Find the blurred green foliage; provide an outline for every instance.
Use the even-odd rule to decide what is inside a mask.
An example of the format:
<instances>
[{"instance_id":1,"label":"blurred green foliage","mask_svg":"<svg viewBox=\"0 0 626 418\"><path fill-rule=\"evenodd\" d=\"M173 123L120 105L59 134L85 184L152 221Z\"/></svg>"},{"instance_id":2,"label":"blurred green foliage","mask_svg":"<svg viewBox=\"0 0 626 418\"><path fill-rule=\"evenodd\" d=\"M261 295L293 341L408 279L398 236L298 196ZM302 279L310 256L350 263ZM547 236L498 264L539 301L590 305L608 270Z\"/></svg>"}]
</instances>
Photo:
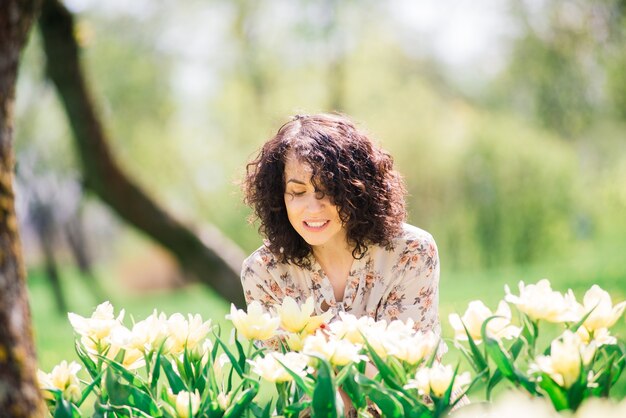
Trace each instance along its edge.
<instances>
[{"instance_id":1,"label":"blurred green foliage","mask_svg":"<svg viewBox=\"0 0 626 418\"><path fill-rule=\"evenodd\" d=\"M168 209L190 224L213 223L249 252L260 245L261 239L246 219L249 214L236 183L257 149L294 113L329 111L329 102L351 115L391 153L408 186L410 222L434 233L443 263L451 271L467 273L507 266L523 266L570 262L584 246L594 260L602 257L601 247L626 248L626 140L625 2L616 0L531 3L513 0L504 19L516 28L503 53L504 66L492 75L478 74L482 88L468 90L453 76L467 69L447 67L418 44L407 47L387 6L376 2L266 2L262 8L250 1L190 1L162 2L129 8L104 7L93 2L78 13L77 35L82 44L85 69L116 154L127 171ZM25 55L18 92L17 133L18 162L22 153L39 153L42 169L74 175L78 172L64 118L52 89L44 83L40 41L34 36Z\"/></svg>"}]
</instances>

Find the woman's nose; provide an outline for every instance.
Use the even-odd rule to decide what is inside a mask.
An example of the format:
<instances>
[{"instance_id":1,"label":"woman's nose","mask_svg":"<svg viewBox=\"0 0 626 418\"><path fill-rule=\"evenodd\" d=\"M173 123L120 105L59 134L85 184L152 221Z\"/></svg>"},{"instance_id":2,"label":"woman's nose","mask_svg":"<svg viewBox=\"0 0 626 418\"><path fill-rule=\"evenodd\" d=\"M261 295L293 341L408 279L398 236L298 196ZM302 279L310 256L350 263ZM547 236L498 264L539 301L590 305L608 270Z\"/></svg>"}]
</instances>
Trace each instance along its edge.
<instances>
[{"instance_id":1,"label":"woman's nose","mask_svg":"<svg viewBox=\"0 0 626 418\"><path fill-rule=\"evenodd\" d=\"M323 209L325 205L324 199L319 199L316 194L312 194L309 198L307 204L307 208L308 208L310 212L315 212L319 211Z\"/></svg>"}]
</instances>

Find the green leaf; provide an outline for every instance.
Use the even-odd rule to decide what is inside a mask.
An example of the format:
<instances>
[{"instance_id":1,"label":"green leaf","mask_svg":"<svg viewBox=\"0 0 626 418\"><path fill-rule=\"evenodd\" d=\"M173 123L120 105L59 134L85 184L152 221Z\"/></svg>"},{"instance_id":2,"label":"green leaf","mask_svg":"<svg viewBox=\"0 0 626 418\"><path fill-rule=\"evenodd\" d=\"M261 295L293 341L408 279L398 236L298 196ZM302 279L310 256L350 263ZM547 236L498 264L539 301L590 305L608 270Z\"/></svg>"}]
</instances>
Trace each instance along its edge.
<instances>
[{"instance_id":1,"label":"green leaf","mask_svg":"<svg viewBox=\"0 0 626 418\"><path fill-rule=\"evenodd\" d=\"M466 388L461 392L457 398L450 403L450 407L451 409L455 407L468 392L472 389L475 384L481 380L484 377L479 374L474 377L474 378ZM487 371L483 371L483 373L487 373Z\"/></svg>"},{"instance_id":2,"label":"green leaf","mask_svg":"<svg viewBox=\"0 0 626 418\"><path fill-rule=\"evenodd\" d=\"M371 359L378 370L381 377L385 382L390 387L397 390L402 390L402 385L394 378L395 376L394 370L377 354L371 345L367 340L364 334L361 332L366 346Z\"/></svg>"},{"instance_id":3,"label":"green leaf","mask_svg":"<svg viewBox=\"0 0 626 418\"><path fill-rule=\"evenodd\" d=\"M235 345L238 352L238 363L241 370L245 373L247 366L246 360L247 358L244 350L242 345L238 339L237 336L237 331L235 328ZM249 342L250 345L253 342Z\"/></svg>"},{"instance_id":4,"label":"green leaf","mask_svg":"<svg viewBox=\"0 0 626 418\"><path fill-rule=\"evenodd\" d=\"M491 399L491 393L498 383L502 380L503 376L502 372L498 368L494 373L489 379L487 385L486 392L486 396L487 400ZM522 349L527 342L524 338L517 338L510 348L510 353L513 360L517 359Z\"/></svg>"},{"instance_id":5,"label":"green leaf","mask_svg":"<svg viewBox=\"0 0 626 418\"><path fill-rule=\"evenodd\" d=\"M224 418L237 418L241 417L246 410L250 409L250 405L257 394L259 389L259 385L258 382L248 379L251 384L249 388L241 392L233 401L224 414Z\"/></svg>"},{"instance_id":6,"label":"green leaf","mask_svg":"<svg viewBox=\"0 0 626 418\"><path fill-rule=\"evenodd\" d=\"M570 329L574 332L575 332L583 325L586 320L596 308L598 306L599 302L577 322L570 327Z\"/></svg>"},{"instance_id":7,"label":"green leaf","mask_svg":"<svg viewBox=\"0 0 626 418\"><path fill-rule=\"evenodd\" d=\"M148 393L144 392L137 387L119 382L110 367L105 374L105 384L109 399L109 404L115 406L133 407L148 414L153 417L158 417L162 416L160 410L154 401Z\"/></svg>"},{"instance_id":8,"label":"green leaf","mask_svg":"<svg viewBox=\"0 0 626 418\"><path fill-rule=\"evenodd\" d=\"M178 393L182 390L187 390L184 383L178 374L174 370L170 362L162 355L160 355L160 364L164 371L169 384L174 394Z\"/></svg>"},{"instance_id":9,"label":"green leaf","mask_svg":"<svg viewBox=\"0 0 626 418\"><path fill-rule=\"evenodd\" d=\"M297 386L303 390L308 396L312 396L314 388L314 382L309 378L304 378L296 373L294 372L281 361L277 357L276 360L278 362L293 379Z\"/></svg>"},{"instance_id":10,"label":"green leaf","mask_svg":"<svg viewBox=\"0 0 626 418\"><path fill-rule=\"evenodd\" d=\"M488 382L486 390L486 399L489 400L491 399L491 394L493 390L501 380L502 380L503 376L502 372L500 370L496 370L491 377Z\"/></svg>"},{"instance_id":11,"label":"green leaf","mask_svg":"<svg viewBox=\"0 0 626 418\"><path fill-rule=\"evenodd\" d=\"M577 409L585 398L585 392L587 389L587 373L581 368L581 373L579 377L575 383L566 391L569 408L573 410Z\"/></svg>"},{"instance_id":12,"label":"green leaf","mask_svg":"<svg viewBox=\"0 0 626 418\"><path fill-rule=\"evenodd\" d=\"M150 388L153 394L157 392L157 386L160 375L161 364L161 349L158 350L160 351L156 353L154 364L152 368L151 375Z\"/></svg>"},{"instance_id":13,"label":"green leaf","mask_svg":"<svg viewBox=\"0 0 626 418\"><path fill-rule=\"evenodd\" d=\"M134 387L138 388L147 393L149 393L149 389L146 383L137 375L133 373L128 370L121 364L116 361L103 356L98 355L99 358L106 363L109 367L109 372L112 369Z\"/></svg>"},{"instance_id":14,"label":"green leaf","mask_svg":"<svg viewBox=\"0 0 626 418\"><path fill-rule=\"evenodd\" d=\"M345 379L353 372L354 368L354 364L355 363L351 362L342 367L338 374L337 372L335 381L336 381L337 386L341 386Z\"/></svg>"},{"instance_id":15,"label":"green leaf","mask_svg":"<svg viewBox=\"0 0 626 418\"><path fill-rule=\"evenodd\" d=\"M108 417L112 417L151 418L155 418L155 416L146 413L137 408L126 405L99 405L99 412L111 412L114 414L97 415L93 415L100 417L100 416L108 418ZM158 415L158 417L162 417L162 415Z\"/></svg>"},{"instance_id":16,"label":"green leaf","mask_svg":"<svg viewBox=\"0 0 626 418\"><path fill-rule=\"evenodd\" d=\"M57 400L56 408L53 417L56 418L80 418L81 416L80 411L71 403L65 399L59 396Z\"/></svg>"},{"instance_id":17,"label":"green leaf","mask_svg":"<svg viewBox=\"0 0 626 418\"><path fill-rule=\"evenodd\" d=\"M311 405L311 401L303 401L301 402L293 403L288 405L285 407L283 412L286 417L299 417L301 412L310 407Z\"/></svg>"},{"instance_id":18,"label":"green leaf","mask_svg":"<svg viewBox=\"0 0 626 418\"><path fill-rule=\"evenodd\" d=\"M101 382L101 378L105 370L104 370L99 373L87 387L82 391L82 395L80 401L75 405L79 408L96 386L99 386Z\"/></svg>"},{"instance_id":19,"label":"green leaf","mask_svg":"<svg viewBox=\"0 0 626 418\"><path fill-rule=\"evenodd\" d=\"M526 314L522 314L522 320L523 326L521 335L528 343L530 348L534 351L535 342L538 336L538 327L536 323L529 318Z\"/></svg>"},{"instance_id":20,"label":"green leaf","mask_svg":"<svg viewBox=\"0 0 626 418\"><path fill-rule=\"evenodd\" d=\"M77 339L75 342L75 350L78 356L81 361L85 366L92 379L99 375L98 367L96 365L94 361L90 358L81 342Z\"/></svg>"},{"instance_id":21,"label":"green leaf","mask_svg":"<svg viewBox=\"0 0 626 418\"><path fill-rule=\"evenodd\" d=\"M366 406L366 402L365 395L361 389L361 386L357 383L356 379L356 375L358 372L354 366L351 364L349 368L345 368L348 372L343 382L342 387L351 400L356 409L361 409Z\"/></svg>"},{"instance_id":22,"label":"green leaf","mask_svg":"<svg viewBox=\"0 0 626 418\"><path fill-rule=\"evenodd\" d=\"M312 409L313 415L317 418L337 418L337 413L336 397L337 389L332 374L332 369L329 363L324 359L317 356L312 356L317 358L318 361L316 386L313 392L312 401Z\"/></svg>"},{"instance_id":23,"label":"green leaf","mask_svg":"<svg viewBox=\"0 0 626 418\"><path fill-rule=\"evenodd\" d=\"M500 343L496 340L488 336L487 331L488 323L492 320L499 317L494 315L486 319L483 324L481 330L481 334L488 354L494 361L497 367L505 377L515 382L517 381L515 371L513 364L513 362L509 355L502 350Z\"/></svg>"},{"instance_id":24,"label":"green leaf","mask_svg":"<svg viewBox=\"0 0 626 418\"><path fill-rule=\"evenodd\" d=\"M569 409L569 405L568 401L567 394L564 389L557 384L548 374L542 373L540 382L538 384L539 386L550 399L554 407L558 411Z\"/></svg>"},{"instance_id":25,"label":"green leaf","mask_svg":"<svg viewBox=\"0 0 626 418\"><path fill-rule=\"evenodd\" d=\"M397 418L401 418L405 416L403 407L400 401L397 400L393 391L383 386L378 382L365 376L365 375L360 374L356 376L357 383L362 387L364 391L369 397L380 409L384 417Z\"/></svg>"},{"instance_id":26,"label":"green leaf","mask_svg":"<svg viewBox=\"0 0 626 418\"><path fill-rule=\"evenodd\" d=\"M191 391L195 386L195 374L193 369L191 363L188 353L187 347L185 345L183 356L182 364L178 363L184 370L184 376L186 377L188 385Z\"/></svg>"},{"instance_id":27,"label":"green leaf","mask_svg":"<svg viewBox=\"0 0 626 418\"><path fill-rule=\"evenodd\" d=\"M233 368L242 379L244 376L244 372L242 368L240 366L238 361L228 347L221 339L218 335L214 333L216 339L216 343L220 345L232 364Z\"/></svg>"},{"instance_id":28,"label":"green leaf","mask_svg":"<svg viewBox=\"0 0 626 418\"><path fill-rule=\"evenodd\" d=\"M465 331L468 338L468 344L470 348L471 352L472 361L472 365L477 373L482 373L486 368L488 371L488 364L486 360L481 352L477 346L465 324L461 321Z\"/></svg>"}]
</instances>

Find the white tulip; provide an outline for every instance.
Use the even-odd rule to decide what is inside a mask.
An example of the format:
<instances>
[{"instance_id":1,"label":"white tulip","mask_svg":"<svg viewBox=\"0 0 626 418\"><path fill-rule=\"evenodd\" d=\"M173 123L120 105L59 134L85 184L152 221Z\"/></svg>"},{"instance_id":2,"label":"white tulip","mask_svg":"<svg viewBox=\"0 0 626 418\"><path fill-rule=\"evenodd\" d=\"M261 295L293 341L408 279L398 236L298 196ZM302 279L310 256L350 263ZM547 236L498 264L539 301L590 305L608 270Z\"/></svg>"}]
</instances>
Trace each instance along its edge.
<instances>
[{"instance_id":1,"label":"white tulip","mask_svg":"<svg viewBox=\"0 0 626 418\"><path fill-rule=\"evenodd\" d=\"M609 328L614 325L617 320L622 316L626 307L626 301L621 302L613 306L610 294L602 289L597 285L593 285L585 294L583 300L583 311L581 316L591 311L590 314L584 322L584 325L587 330L592 331L603 328Z\"/></svg>"},{"instance_id":2,"label":"white tulip","mask_svg":"<svg viewBox=\"0 0 626 418\"><path fill-rule=\"evenodd\" d=\"M288 352L284 354L276 352L270 352L263 358L259 358L256 360L247 360L252 366L252 372L260 376L264 379L270 382L284 382L294 380L285 368L286 367L297 375L304 376L310 371L308 363L309 359L308 357L300 353Z\"/></svg>"},{"instance_id":3,"label":"white tulip","mask_svg":"<svg viewBox=\"0 0 626 418\"><path fill-rule=\"evenodd\" d=\"M211 320L204 322L199 314L193 315L189 314L187 320L181 313L175 313L167 320L168 334L168 340L167 345L172 354L179 354L183 353L186 347L193 357L200 358L204 353L202 345L211 329Z\"/></svg>"},{"instance_id":4,"label":"white tulip","mask_svg":"<svg viewBox=\"0 0 626 418\"><path fill-rule=\"evenodd\" d=\"M304 345L304 340L307 335L305 334L293 333L289 333L285 338L285 342L291 351L299 352L303 349Z\"/></svg>"},{"instance_id":5,"label":"white tulip","mask_svg":"<svg viewBox=\"0 0 626 418\"><path fill-rule=\"evenodd\" d=\"M194 416L198 411L200 406L201 397L197 391L192 393L185 391L181 390L178 394L174 395L171 389L172 388L168 388L168 396L172 402L175 406L175 410L178 418L190 418Z\"/></svg>"},{"instance_id":6,"label":"white tulip","mask_svg":"<svg viewBox=\"0 0 626 418\"><path fill-rule=\"evenodd\" d=\"M362 346L359 344L355 344L346 339L339 339L333 336L327 336L318 331L316 334L306 337L302 351L305 354L319 356L329 361L332 365L339 366L343 366L351 362L359 362L367 359L367 357L360 354Z\"/></svg>"},{"instance_id":7,"label":"white tulip","mask_svg":"<svg viewBox=\"0 0 626 418\"><path fill-rule=\"evenodd\" d=\"M217 395L217 402L221 410L224 411L227 409L230 404L230 398L227 393L221 392Z\"/></svg>"},{"instance_id":8,"label":"white tulip","mask_svg":"<svg viewBox=\"0 0 626 418\"><path fill-rule=\"evenodd\" d=\"M538 356L531 365L529 371L532 373L542 372L547 374L559 385L565 388L569 388L580 377L581 371L581 364L588 365L592 360L595 353L595 343L585 344L578 335L566 330L562 336L552 341L550 355L548 356Z\"/></svg>"},{"instance_id":9,"label":"white tulip","mask_svg":"<svg viewBox=\"0 0 626 418\"><path fill-rule=\"evenodd\" d=\"M388 324L385 330L391 336L399 338L409 338L415 335L416 332L415 327L415 322L410 317L407 321L399 320L394 320Z\"/></svg>"},{"instance_id":10,"label":"white tulip","mask_svg":"<svg viewBox=\"0 0 626 418\"><path fill-rule=\"evenodd\" d=\"M366 340L369 345L368 350L373 350L377 355L383 359L386 359L388 355L388 350L390 345L390 341L395 340L397 341L400 337L392 331L388 331L386 321L377 321L367 327L362 329L363 335L362 339L365 340L363 346ZM399 329L396 325L396 331Z\"/></svg>"},{"instance_id":11,"label":"white tulip","mask_svg":"<svg viewBox=\"0 0 626 418\"><path fill-rule=\"evenodd\" d=\"M365 316L357 318L356 316L342 312L339 312L339 320L334 321L329 324L330 332L339 339L346 339L351 342L361 344L363 343L363 338L362 334L366 334L371 329L382 331L386 329L387 325L386 321L375 321L372 317Z\"/></svg>"},{"instance_id":12,"label":"white tulip","mask_svg":"<svg viewBox=\"0 0 626 418\"><path fill-rule=\"evenodd\" d=\"M121 325L124 317L124 310L121 310L117 318L114 317L114 309L110 302L106 301L98 306L89 319L73 313L68 313L69 320L75 331L80 335L91 339L95 341L101 341L106 339L110 335L111 330Z\"/></svg>"},{"instance_id":13,"label":"white tulip","mask_svg":"<svg viewBox=\"0 0 626 418\"><path fill-rule=\"evenodd\" d=\"M128 347L136 349L145 353L149 353L158 350L168 336L167 316L163 313L158 313L156 309L155 309L152 314L145 319L134 324L130 333L130 338L128 342ZM168 351L164 346L164 352Z\"/></svg>"},{"instance_id":14,"label":"white tulip","mask_svg":"<svg viewBox=\"0 0 626 418\"><path fill-rule=\"evenodd\" d=\"M439 338L434 332L430 331L423 333L418 331L412 335L401 338L391 339L386 342L386 347L388 355L394 357L411 365L415 365L428 357L437 349Z\"/></svg>"},{"instance_id":15,"label":"white tulip","mask_svg":"<svg viewBox=\"0 0 626 418\"><path fill-rule=\"evenodd\" d=\"M248 312L236 309L235 305L231 303L231 309L230 314L225 317L231 320L240 335L249 340L266 340L276 335L276 332L280 324L280 318L272 316L264 311L261 305L258 301L253 301L248 306Z\"/></svg>"},{"instance_id":16,"label":"white tulip","mask_svg":"<svg viewBox=\"0 0 626 418\"><path fill-rule=\"evenodd\" d=\"M134 336L130 330L121 324L120 326L112 329L108 340L110 344L106 353L106 358L114 359L123 348L124 352L124 356L121 362L127 369L132 370L145 366L144 350L140 348L135 348L131 342Z\"/></svg>"},{"instance_id":17,"label":"white tulip","mask_svg":"<svg viewBox=\"0 0 626 418\"><path fill-rule=\"evenodd\" d=\"M37 374L39 385L41 389L58 390L62 391L62 396L67 400L74 403L80 400L82 396L82 393L80 389L80 383L77 374L81 367L78 363L74 362L68 363L65 360L53 368L49 374L39 370ZM51 396L45 395L46 398L52 398Z\"/></svg>"},{"instance_id":18,"label":"white tulip","mask_svg":"<svg viewBox=\"0 0 626 418\"><path fill-rule=\"evenodd\" d=\"M453 383L454 371L450 365L444 365L437 363L429 368L425 367L418 370L415 375L414 379L409 380L405 388L416 388L421 395L433 395L437 397L442 397L452 383L453 385L453 392L456 392L471 382L471 378L469 372L465 372L457 375Z\"/></svg>"},{"instance_id":19,"label":"white tulip","mask_svg":"<svg viewBox=\"0 0 626 418\"><path fill-rule=\"evenodd\" d=\"M586 328L583 324L576 331L576 333L586 345L593 341L597 347L604 345L610 345L617 344L617 340L616 337L612 336L607 328L599 328L590 333Z\"/></svg>"},{"instance_id":20,"label":"white tulip","mask_svg":"<svg viewBox=\"0 0 626 418\"><path fill-rule=\"evenodd\" d=\"M479 345L482 341L481 329L486 319L495 315L499 317L491 320L487 325L487 334L492 338L499 340L503 338L509 339L517 337L521 331L521 328L511 325L511 312L508 304L504 301L500 301L498 308L494 314L481 300L470 301L468 308L461 318L458 314L449 314L449 321L455 332L455 339L464 341L468 340L467 334L463 325L464 324L475 343Z\"/></svg>"},{"instance_id":21,"label":"white tulip","mask_svg":"<svg viewBox=\"0 0 626 418\"><path fill-rule=\"evenodd\" d=\"M92 359L96 359L98 355L106 355L107 358L111 359L115 358L128 341L130 331L122 324L124 316L124 310L121 310L117 318L114 316L114 309L109 301L99 304L89 319L73 313L68 313L68 317L74 329L81 337L80 341L85 348L88 354Z\"/></svg>"},{"instance_id":22,"label":"white tulip","mask_svg":"<svg viewBox=\"0 0 626 418\"><path fill-rule=\"evenodd\" d=\"M564 295L551 289L550 282L546 279L542 279L536 284L525 285L521 280L519 286L520 295L518 296L511 294L509 287L505 286L506 295L505 300L510 303L515 304L520 311L525 313L533 320L544 320L555 323L566 322L576 322L580 317L579 313L580 305L576 302L575 297L571 289Z\"/></svg>"},{"instance_id":23,"label":"white tulip","mask_svg":"<svg viewBox=\"0 0 626 418\"><path fill-rule=\"evenodd\" d=\"M213 363L211 368L217 381L219 382L223 379L224 375L224 367L231 364L230 359L226 353L222 353L215 359ZM205 356L210 356L210 351L206 352ZM203 363L206 364L206 363L208 359Z\"/></svg>"}]
</instances>

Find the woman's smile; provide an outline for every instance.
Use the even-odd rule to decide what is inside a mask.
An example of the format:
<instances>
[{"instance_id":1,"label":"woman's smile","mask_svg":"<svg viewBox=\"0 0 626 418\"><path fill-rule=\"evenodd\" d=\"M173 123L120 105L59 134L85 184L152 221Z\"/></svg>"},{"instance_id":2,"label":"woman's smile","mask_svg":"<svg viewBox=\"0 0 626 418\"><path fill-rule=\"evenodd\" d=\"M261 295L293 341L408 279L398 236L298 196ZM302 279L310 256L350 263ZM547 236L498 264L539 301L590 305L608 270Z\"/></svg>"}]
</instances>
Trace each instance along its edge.
<instances>
[{"instance_id":1,"label":"woman's smile","mask_svg":"<svg viewBox=\"0 0 626 418\"><path fill-rule=\"evenodd\" d=\"M330 222L329 220L319 221L312 221L306 220L304 221L303 222L304 226L313 231L320 231L324 229L329 223Z\"/></svg>"}]
</instances>

